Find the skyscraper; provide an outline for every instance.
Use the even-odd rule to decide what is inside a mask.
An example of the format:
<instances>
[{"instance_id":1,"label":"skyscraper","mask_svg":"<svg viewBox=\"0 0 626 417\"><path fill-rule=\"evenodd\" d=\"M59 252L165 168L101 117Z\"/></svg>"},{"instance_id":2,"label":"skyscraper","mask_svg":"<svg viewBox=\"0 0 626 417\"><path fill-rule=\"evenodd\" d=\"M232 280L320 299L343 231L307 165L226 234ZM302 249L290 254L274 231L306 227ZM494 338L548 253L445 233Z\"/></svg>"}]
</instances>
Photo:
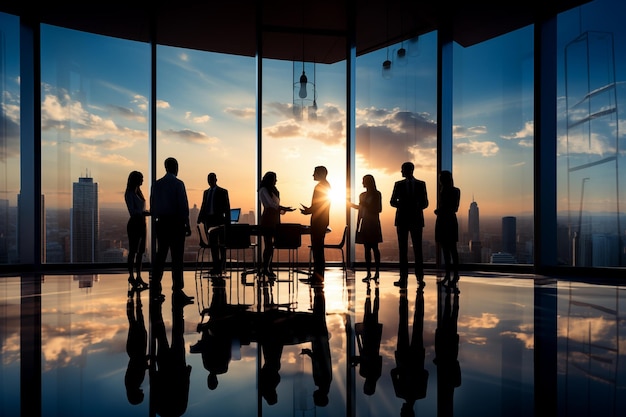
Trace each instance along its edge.
<instances>
[{"instance_id":1,"label":"skyscraper","mask_svg":"<svg viewBox=\"0 0 626 417\"><path fill-rule=\"evenodd\" d=\"M93 178L87 176L80 177L78 182L73 183L73 204L71 212L71 262L94 262L98 260L99 220L98 197L98 184L93 182Z\"/></svg>"},{"instance_id":2,"label":"skyscraper","mask_svg":"<svg viewBox=\"0 0 626 417\"><path fill-rule=\"evenodd\" d=\"M516 217L510 216L506 216L502 218L502 252L510 254L515 257L517 252L516 247Z\"/></svg>"},{"instance_id":3,"label":"skyscraper","mask_svg":"<svg viewBox=\"0 0 626 417\"><path fill-rule=\"evenodd\" d=\"M470 241L480 241L479 232L479 209L477 203L473 200L470 205L468 217L468 237Z\"/></svg>"},{"instance_id":4,"label":"skyscraper","mask_svg":"<svg viewBox=\"0 0 626 417\"><path fill-rule=\"evenodd\" d=\"M479 209L477 203L473 200L470 205L468 216L468 229L469 249L472 254L472 261L478 263L482 262L482 246L480 241L479 226Z\"/></svg>"}]
</instances>

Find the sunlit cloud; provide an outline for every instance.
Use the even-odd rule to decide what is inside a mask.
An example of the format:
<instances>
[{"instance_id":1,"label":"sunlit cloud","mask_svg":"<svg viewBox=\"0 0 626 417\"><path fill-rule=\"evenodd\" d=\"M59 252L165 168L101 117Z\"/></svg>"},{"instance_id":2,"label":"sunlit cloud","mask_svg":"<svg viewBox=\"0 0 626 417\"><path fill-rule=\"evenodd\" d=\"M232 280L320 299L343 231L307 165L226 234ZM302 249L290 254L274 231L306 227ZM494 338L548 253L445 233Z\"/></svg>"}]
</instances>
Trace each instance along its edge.
<instances>
[{"instance_id":1,"label":"sunlit cloud","mask_svg":"<svg viewBox=\"0 0 626 417\"><path fill-rule=\"evenodd\" d=\"M488 133L486 126L480 126L468 127L455 125L453 128L453 139L457 139L474 137Z\"/></svg>"},{"instance_id":2,"label":"sunlit cloud","mask_svg":"<svg viewBox=\"0 0 626 417\"><path fill-rule=\"evenodd\" d=\"M228 107L223 111L227 114L232 115L238 118L248 119L252 118L256 116L256 110L252 108L249 108L239 109L231 107Z\"/></svg>"},{"instance_id":3,"label":"sunlit cloud","mask_svg":"<svg viewBox=\"0 0 626 417\"><path fill-rule=\"evenodd\" d=\"M210 137L203 132L195 131L188 129L176 130L168 129L161 132L165 140L169 139L175 142L180 141L184 143L207 144L218 143L218 138Z\"/></svg>"},{"instance_id":4,"label":"sunlit cloud","mask_svg":"<svg viewBox=\"0 0 626 417\"><path fill-rule=\"evenodd\" d=\"M188 62L189 60L189 56L188 54L183 52L179 54L179 57L181 61Z\"/></svg>"},{"instance_id":5,"label":"sunlit cloud","mask_svg":"<svg viewBox=\"0 0 626 417\"><path fill-rule=\"evenodd\" d=\"M209 122L211 119L210 115L193 116L191 111L187 111L186 113L185 111L185 120L188 120L194 122L192 123L200 124Z\"/></svg>"},{"instance_id":6,"label":"sunlit cloud","mask_svg":"<svg viewBox=\"0 0 626 417\"><path fill-rule=\"evenodd\" d=\"M301 135L301 126L293 120L286 120L273 125L275 126L268 127L264 129L264 136L272 138L288 138L295 137Z\"/></svg>"},{"instance_id":7,"label":"sunlit cloud","mask_svg":"<svg viewBox=\"0 0 626 417\"><path fill-rule=\"evenodd\" d=\"M117 116L121 117L125 119L132 120L137 122L144 123L147 121L145 115L137 113L129 108L113 105L109 105L108 108L112 116Z\"/></svg>"},{"instance_id":8,"label":"sunlit cloud","mask_svg":"<svg viewBox=\"0 0 626 417\"><path fill-rule=\"evenodd\" d=\"M533 349L534 347L534 335L532 332L530 333L508 331L506 332L502 332L501 335L511 336L521 341L526 349Z\"/></svg>"},{"instance_id":9,"label":"sunlit cloud","mask_svg":"<svg viewBox=\"0 0 626 417\"><path fill-rule=\"evenodd\" d=\"M454 152L460 154L478 154L482 156L488 157L495 156L499 151L499 147L495 142L489 141L482 142L478 141L470 141L466 143L459 143L454 146Z\"/></svg>"},{"instance_id":10,"label":"sunlit cloud","mask_svg":"<svg viewBox=\"0 0 626 417\"><path fill-rule=\"evenodd\" d=\"M487 329L496 327L500 321L497 315L490 313L483 313L478 317L466 317L463 321L459 320L458 327L466 327L472 329Z\"/></svg>"},{"instance_id":11,"label":"sunlit cloud","mask_svg":"<svg viewBox=\"0 0 626 417\"><path fill-rule=\"evenodd\" d=\"M534 121L527 121L524 125L522 129L516 132L515 132L511 135L502 135L501 137L504 139L509 139L507 140L516 139L521 139L530 137L534 137Z\"/></svg>"},{"instance_id":12,"label":"sunlit cloud","mask_svg":"<svg viewBox=\"0 0 626 417\"><path fill-rule=\"evenodd\" d=\"M157 108L162 109L166 109L170 108L170 103L164 100L157 100Z\"/></svg>"}]
</instances>

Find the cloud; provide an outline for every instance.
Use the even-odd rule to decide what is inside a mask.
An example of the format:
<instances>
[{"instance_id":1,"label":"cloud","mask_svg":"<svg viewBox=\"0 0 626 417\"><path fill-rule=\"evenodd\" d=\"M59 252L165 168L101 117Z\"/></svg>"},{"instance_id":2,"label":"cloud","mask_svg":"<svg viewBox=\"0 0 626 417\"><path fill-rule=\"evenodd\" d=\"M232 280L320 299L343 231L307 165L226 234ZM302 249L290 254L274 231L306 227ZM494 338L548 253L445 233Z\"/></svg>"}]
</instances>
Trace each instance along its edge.
<instances>
[{"instance_id":1,"label":"cloud","mask_svg":"<svg viewBox=\"0 0 626 417\"><path fill-rule=\"evenodd\" d=\"M4 161L8 158L18 157L20 154L20 145L19 106L6 104L3 104L3 110L0 114L0 159Z\"/></svg>"},{"instance_id":2,"label":"cloud","mask_svg":"<svg viewBox=\"0 0 626 417\"><path fill-rule=\"evenodd\" d=\"M147 119L144 114L140 114L129 108L119 106L115 105L108 105L108 110L112 116L118 116L128 120L130 120L142 123L146 123Z\"/></svg>"},{"instance_id":3,"label":"cloud","mask_svg":"<svg viewBox=\"0 0 626 417\"><path fill-rule=\"evenodd\" d=\"M191 111L187 111L186 113L185 111L185 120L189 120L197 124L201 124L209 122L211 119L210 115L193 116Z\"/></svg>"},{"instance_id":4,"label":"cloud","mask_svg":"<svg viewBox=\"0 0 626 417\"><path fill-rule=\"evenodd\" d=\"M189 129L177 130L168 129L161 132L165 137L166 139L169 138L174 140L174 142L192 143L199 144L205 144L216 143L219 139L210 137L202 132L194 131Z\"/></svg>"},{"instance_id":5,"label":"cloud","mask_svg":"<svg viewBox=\"0 0 626 417\"><path fill-rule=\"evenodd\" d=\"M471 141L466 143L459 143L454 146L454 152L461 154L478 154L482 156L487 157L495 156L499 151L499 147L495 142L489 141L482 142L476 141Z\"/></svg>"},{"instance_id":6,"label":"cloud","mask_svg":"<svg viewBox=\"0 0 626 417\"><path fill-rule=\"evenodd\" d=\"M509 140L515 139L532 138L534 137L534 121L527 121L524 125L522 129L516 132L511 135L502 135L501 138Z\"/></svg>"},{"instance_id":7,"label":"cloud","mask_svg":"<svg viewBox=\"0 0 626 417\"><path fill-rule=\"evenodd\" d=\"M238 109L230 107L229 107L224 110L224 113L232 115L238 118L248 119L252 118L256 116L256 110L253 108Z\"/></svg>"}]
</instances>

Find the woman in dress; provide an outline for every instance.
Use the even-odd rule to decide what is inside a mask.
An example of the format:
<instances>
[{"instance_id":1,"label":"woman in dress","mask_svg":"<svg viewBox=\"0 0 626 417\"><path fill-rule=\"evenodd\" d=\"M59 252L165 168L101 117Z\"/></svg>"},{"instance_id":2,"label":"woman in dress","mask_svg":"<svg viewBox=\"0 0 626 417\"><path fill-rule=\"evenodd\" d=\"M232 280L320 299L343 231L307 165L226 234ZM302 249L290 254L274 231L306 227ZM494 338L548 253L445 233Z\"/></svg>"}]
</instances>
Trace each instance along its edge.
<instances>
[{"instance_id":1,"label":"woman in dress","mask_svg":"<svg viewBox=\"0 0 626 417\"><path fill-rule=\"evenodd\" d=\"M129 251L127 261L129 276L128 281L134 289L142 290L148 288L148 284L144 282L141 276L143 258L146 248L146 238L147 230L145 217L151 215L146 209L146 200L140 188L143 183L143 174L137 171L132 171L129 175L125 195L125 201L130 217L127 226L127 232L129 244Z\"/></svg>"},{"instance_id":2,"label":"woman in dress","mask_svg":"<svg viewBox=\"0 0 626 417\"><path fill-rule=\"evenodd\" d=\"M275 172L267 171L262 178L258 192L259 199L263 207L263 211L261 215L260 224L264 241L262 274L270 278L276 278L276 274L272 271L271 262L273 255L273 244L276 227L280 222L280 215L296 210L293 207L280 206L280 194L276 186L277 180L277 176Z\"/></svg>"},{"instance_id":3,"label":"woman in dress","mask_svg":"<svg viewBox=\"0 0 626 417\"><path fill-rule=\"evenodd\" d=\"M368 174L362 178L362 185L367 190L359 195L359 204L348 203L353 208L358 209L357 223L355 243L364 244L364 250L366 269L367 273L362 282L367 282L371 279L378 280L379 276L380 262L380 253L378 244L383 241L379 214L382 210L382 197L381 192L377 190L375 180L372 175ZM371 273L372 252L374 256L375 273L372 277Z\"/></svg>"},{"instance_id":4,"label":"woman in dress","mask_svg":"<svg viewBox=\"0 0 626 417\"><path fill-rule=\"evenodd\" d=\"M454 186L452 175L450 171L445 170L440 173L439 179L440 185L439 197L436 210L435 237L436 242L440 245L443 255L445 266L445 278L440 282L443 284L450 282L454 285L459 280L458 265L459 258L457 249L458 235L458 223L456 213L458 209L460 201L460 189ZM453 275L451 279L451 272Z\"/></svg>"}]
</instances>

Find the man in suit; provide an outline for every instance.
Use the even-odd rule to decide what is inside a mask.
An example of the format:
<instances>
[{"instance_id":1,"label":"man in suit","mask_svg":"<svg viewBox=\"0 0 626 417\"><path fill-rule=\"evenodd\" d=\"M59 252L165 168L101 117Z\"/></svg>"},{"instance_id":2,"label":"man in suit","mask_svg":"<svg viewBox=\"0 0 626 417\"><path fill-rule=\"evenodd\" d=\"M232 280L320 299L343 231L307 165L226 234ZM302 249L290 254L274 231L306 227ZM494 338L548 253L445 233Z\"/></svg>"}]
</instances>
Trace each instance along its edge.
<instances>
[{"instance_id":1,"label":"man in suit","mask_svg":"<svg viewBox=\"0 0 626 417\"><path fill-rule=\"evenodd\" d=\"M417 179L413 176L414 164L410 162L404 162L401 168L401 172L404 179L395 183L390 202L391 206L396 208L395 223L397 232L399 253L400 279L393 284L402 287L406 287L408 278L408 235L411 235L415 261L415 274L419 283L423 286L423 267L422 238L424 223L423 210L429 206L425 182Z\"/></svg>"},{"instance_id":2,"label":"man in suit","mask_svg":"<svg viewBox=\"0 0 626 417\"><path fill-rule=\"evenodd\" d=\"M329 225L330 211L330 185L326 178L328 172L326 166L316 166L313 175L313 179L318 182L314 189L311 205L307 207L301 204L300 213L307 215L311 215L311 247L313 256L314 270L314 274L309 282L318 284L324 282L325 262L325 257L324 248L326 231Z\"/></svg>"},{"instance_id":3,"label":"man in suit","mask_svg":"<svg viewBox=\"0 0 626 417\"><path fill-rule=\"evenodd\" d=\"M189 208L185 185L177 176L178 172L178 163L175 158L169 157L165 161L166 174L154 183L151 190L151 200L150 205L153 220L155 225L157 244L157 250L154 269L151 279L150 290L153 299L158 300L163 298L161 281L168 252L171 252L172 286L174 300L179 301L185 304L192 303L193 297L187 295L183 292L184 282L183 278L185 238L191 235L191 230L189 224Z\"/></svg>"},{"instance_id":4,"label":"man in suit","mask_svg":"<svg viewBox=\"0 0 626 417\"><path fill-rule=\"evenodd\" d=\"M217 177L215 173L211 172L207 178L209 188L204 191L202 204L198 216L197 223L204 223L208 233L208 237L212 255L213 267L209 274L220 276L225 266L226 257L225 236L226 228L230 223L230 204L228 190L217 185Z\"/></svg>"}]
</instances>

